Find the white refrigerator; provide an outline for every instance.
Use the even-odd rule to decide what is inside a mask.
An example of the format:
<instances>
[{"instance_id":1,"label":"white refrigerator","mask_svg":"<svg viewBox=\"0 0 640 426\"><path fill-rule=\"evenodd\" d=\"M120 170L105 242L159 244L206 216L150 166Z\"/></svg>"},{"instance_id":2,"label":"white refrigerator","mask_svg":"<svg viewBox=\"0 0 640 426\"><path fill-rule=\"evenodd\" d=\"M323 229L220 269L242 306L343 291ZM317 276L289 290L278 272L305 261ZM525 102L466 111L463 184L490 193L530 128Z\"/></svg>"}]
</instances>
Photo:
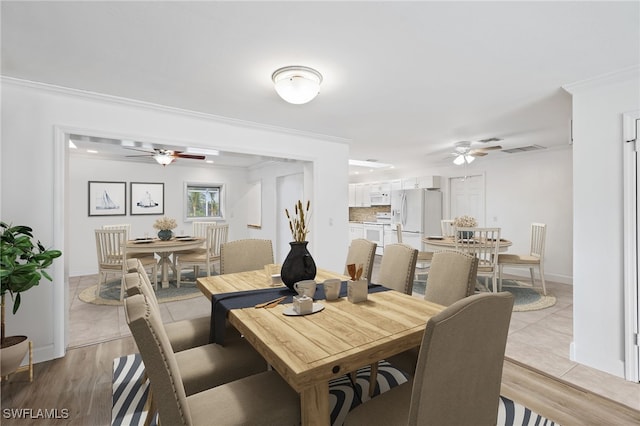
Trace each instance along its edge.
<instances>
[{"instance_id":1,"label":"white refrigerator","mask_svg":"<svg viewBox=\"0 0 640 426\"><path fill-rule=\"evenodd\" d=\"M421 249L421 239L425 236L441 234L442 205L442 193L436 190L418 189L393 191L391 200L392 218L393 223L401 223L403 232L403 242L413 246L418 249Z\"/></svg>"}]
</instances>

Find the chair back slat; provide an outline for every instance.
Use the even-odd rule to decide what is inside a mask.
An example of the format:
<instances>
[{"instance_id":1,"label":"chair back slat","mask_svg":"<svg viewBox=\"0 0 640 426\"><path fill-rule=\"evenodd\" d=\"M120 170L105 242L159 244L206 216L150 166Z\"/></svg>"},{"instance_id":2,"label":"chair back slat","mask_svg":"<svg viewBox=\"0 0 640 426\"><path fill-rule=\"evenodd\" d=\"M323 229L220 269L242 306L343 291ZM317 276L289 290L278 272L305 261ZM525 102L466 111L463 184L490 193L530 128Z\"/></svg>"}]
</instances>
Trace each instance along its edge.
<instances>
[{"instance_id":1,"label":"chair back slat","mask_svg":"<svg viewBox=\"0 0 640 426\"><path fill-rule=\"evenodd\" d=\"M207 238L207 230L210 226L214 226L218 223L214 221L194 221L192 224L193 230L192 228L193 237L203 238Z\"/></svg>"},{"instance_id":2,"label":"chair back slat","mask_svg":"<svg viewBox=\"0 0 640 426\"><path fill-rule=\"evenodd\" d=\"M531 228L530 255L543 259L544 255L545 242L546 236L546 225L541 223L532 223Z\"/></svg>"},{"instance_id":3,"label":"chair back slat","mask_svg":"<svg viewBox=\"0 0 640 426\"><path fill-rule=\"evenodd\" d=\"M455 227L455 232L456 250L475 255L478 259L478 268L491 269L496 267L500 238L500 228Z\"/></svg>"},{"instance_id":4,"label":"chair back slat","mask_svg":"<svg viewBox=\"0 0 640 426\"><path fill-rule=\"evenodd\" d=\"M126 257L126 229L99 229L95 231L98 262L102 265L124 265Z\"/></svg>"},{"instance_id":5,"label":"chair back slat","mask_svg":"<svg viewBox=\"0 0 640 426\"><path fill-rule=\"evenodd\" d=\"M209 258L216 258L216 259L220 257L220 251L222 244L227 242L229 226L227 223L223 225L219 225L209 226L207 229L207 249Z\"/></svg>"},{"instance_id":6,"label":"chair back slat","mask_svg":"<svg viewBox=\"0 0 640 426\"><path fill-rule=\"evenodd\" d=\"M449 237L455 236L454 235L454 231L455 227L454 224L454 220L448 219L443 219L445 220L441 220L441 232L442 236Z\"/></svg>"}]
</instances>

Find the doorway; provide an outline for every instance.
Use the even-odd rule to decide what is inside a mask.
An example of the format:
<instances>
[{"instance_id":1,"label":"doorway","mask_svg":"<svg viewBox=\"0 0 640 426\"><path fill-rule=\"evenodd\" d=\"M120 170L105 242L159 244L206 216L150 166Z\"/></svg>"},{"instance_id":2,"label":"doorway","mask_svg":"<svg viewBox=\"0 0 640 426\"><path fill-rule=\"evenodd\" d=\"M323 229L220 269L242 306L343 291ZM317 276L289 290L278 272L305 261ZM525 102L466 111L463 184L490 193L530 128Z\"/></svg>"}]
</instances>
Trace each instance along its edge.
<instances>
[{"instance_id":1,"label":"doorway","mask_svg":"<svg viewBox=\"0 0 640 426\"><path fill-rule=\"evenodd\" d=\"M485 183L484 175L473 175L475 176L449 177L449 187L450 191L449 204L450 219L464 215L473 216L477 221L479 226L484 226L485 222L485 190L484 192Z\"/></svg>"},{"instance_id":2,"label":"doorway","mask_svg":"<svg viewBox=\"0 0 640 426\"><path fill-rule=\"evenodd\" d=\"M304 173L296 173L289 175L281 176L277 177L276 185L277 231L275 262L282 263L289 252L289 246L288 242L293 240L292 238L288 220L283 212L287 208L292 216L292 210L296 202L303 199L304 189Z\"/></svg>"}]
</instances>

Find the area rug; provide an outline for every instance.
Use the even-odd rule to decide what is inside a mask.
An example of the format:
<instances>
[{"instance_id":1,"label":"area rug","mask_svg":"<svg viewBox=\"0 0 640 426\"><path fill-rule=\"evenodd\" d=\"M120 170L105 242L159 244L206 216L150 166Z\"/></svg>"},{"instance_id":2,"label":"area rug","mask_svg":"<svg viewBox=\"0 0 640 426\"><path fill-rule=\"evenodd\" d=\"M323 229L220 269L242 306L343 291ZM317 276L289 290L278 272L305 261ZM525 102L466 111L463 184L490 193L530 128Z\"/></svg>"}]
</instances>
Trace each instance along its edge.
<instances>
[{"instance_id":1,"label":"area rug","mask_svg":"<svg viewBox=\"0 0 640 426\"><path fill-rule=\"evenodd\" d=\"M550 307L556 304L556 298L548 291L546 297L538 287L532 287L527 283L509 279L503 279L503 283L502 287L503 291L510 291L515 297L513 311L516 312L521 312L539 310ZM423 281L414 281L413 292L423 295L425 294L426 283ZM489 291L484 284L484 278L480 278L477 283L477 287L484 291Z\"/></svg>"},{"instance_id":2,"label":"area rug","mask_svg":"<svg viewBox=\"0 0 640 426\"><path fill-rule=\"evenodd\" d=\"M188 299L197 297L203 295L197 287L193 272L183 273L180 288L177 288L175 280L170 280L168 288L161 288L160 279L158 282L158 288L156 293L159 303L163 303ZM108 281L101 286L100 296L96 296L97 285L92 286L85 289L78 296L83 302L101 305L123 305L119 299L121 282L120 277ZM206 273L201 275L206 277Z\"/></svg>"},{"instance_id":3,"label":"area rug","mask_svg":"<svg viewBox=\"0 0 640 426\"><path fill-rule=\"evenodd\" d=\"M145 405L147 401L149 389L149 382L141 380L145 368L139 354L133 354L114 359L113 365L112 404L112 426L136 426L143 425L147 414ZM331 422L333 426L339 426L343 424L345 418L349 411L361 403L369 399L368 394L370 367L364 367L357 372L357 378L353 386L347 376L332 380L329 387L330 395L329 403L331 412ZM556 424L523 406L501 395L500 399L497 425L513 426L518 425L545 425L552 426ZM386 391L407 381L405 374L385 361L380 361L375 392L374 397ZM158 419L156 415L149 425L158 426Z\"/></svg>"}]
</instances>

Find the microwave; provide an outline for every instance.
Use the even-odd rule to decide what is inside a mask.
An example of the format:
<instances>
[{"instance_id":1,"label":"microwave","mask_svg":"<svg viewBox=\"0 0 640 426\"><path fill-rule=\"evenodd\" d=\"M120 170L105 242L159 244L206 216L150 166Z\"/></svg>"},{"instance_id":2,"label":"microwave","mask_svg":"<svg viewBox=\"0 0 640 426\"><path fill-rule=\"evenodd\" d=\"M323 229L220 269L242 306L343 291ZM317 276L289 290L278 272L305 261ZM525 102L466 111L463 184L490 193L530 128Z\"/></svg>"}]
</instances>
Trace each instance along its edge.
<instances>
[{"instance_id":1,"label":"microwave","mask_svg":"<svg viewBox=\"0 0 640 426\"><path fill-rule=\"evenodd\" d=\"M390 205L390 194L386 192L371 192L370 195L370 203L372 206L375 205Z\"/></svg>"}]
</instances>

